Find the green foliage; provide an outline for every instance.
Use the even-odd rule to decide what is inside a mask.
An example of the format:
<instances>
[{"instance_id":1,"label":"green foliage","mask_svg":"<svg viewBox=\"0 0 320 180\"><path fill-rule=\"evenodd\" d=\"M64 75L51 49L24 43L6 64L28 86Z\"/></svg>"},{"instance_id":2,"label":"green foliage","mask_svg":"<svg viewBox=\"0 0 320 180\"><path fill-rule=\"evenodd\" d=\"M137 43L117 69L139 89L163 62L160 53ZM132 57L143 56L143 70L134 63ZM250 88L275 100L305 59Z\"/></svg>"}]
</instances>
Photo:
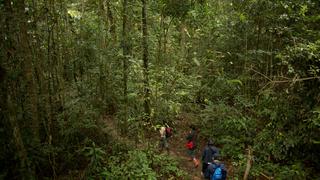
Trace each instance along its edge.
<instances>
[{"instance_id":1,"label":"green foliage","mask_svg":"<svg viewBox=\"0 0 320 180\"><path fill-rule=\"evenodd\" d=\"M100 123L101 114L100 103L95 100L95 92L90 83L85 83L77 82L73 87L69 87L69 95L65 100L65 105L62 112L56 116L60 119L58 119L57 130L53 139L59 139L59 141L54 141L54 147L59 149L54 149L48 153L48 157L52 153L59 155L56 161L60 164L56 171L60 173L65 173L66 168L75 169L86 167L86 176L91 177L95 177L97 173L101 171L104 163L105 154L104 149L100 148L110 143L111 139L109 135L103 129L105 125Z\"/></svg>"},{"instance_id":2,"label":"green foliage","mask_svg":"<svg viewBox=\"0 0 320 180\"><path fill-rule=\"evenodd\" d=\"M164 11L165 15L174 17L179 18L184 18L189 10L191 3L190 5L190 0L163 0L165 5L164 7Z\"/></svg>"},{"instance_id":3,"label":"green foliage","mask_svg":"<svg viewBox=\"0 0 320 180\"><path fill-rule=\"evenodd\" d=\"M201 116L202 121L201 122L202 126L204 127L202 132L203 136L214 139L217 144L223 146L223 150L222 154L237 159L238 155L244 150L246 144L253 144L252 140L256 133L257 123L256 125L255 120L246 115L239 111L235 108L221 102L219 104L215 104L211 103L202 111Z\"/></svg>"},{"instance_id":4,"label":"green foliage","mask_svg":"<svg viewBox=\"0 0 320 180\"><path fill-rule=\"evenodd\" d=\"M156 155L155 152L151 151L132 150L125 154L121 153L120 156L113 156L109 157L107 162L108 166L103 169L102 174L105 178L125 179L129 178L138 179L151 179L176 177L180 177L185 174L177 167L177 162L173 159L164 155Z\"/></svg>"},{"instance_id":5,"label":"green foliage","mask_svg":"<svg viewBox=\"0 0 320 180\"><path fill-rule=\"evenodd\" d=\"M175 68L166 68L161 71L152 71L154 75L153 79L155 79L151 81L151 86L153 94L152 103L153 101L155 105L153 110L155 122L160 124L165 123L172 123L169 119L174 119L185 107L194 102L196 92L195 88L199 86L199 82L197 82L197 78L179 73L176 72Z\"/></svg>"},{"instance_id":6,"label":"green foliage","mask_svg":"<svg viewBox=\"0 0 320 180\"><path fill-rule=\"evenodd\" d=\"M184 177L186 176L186 172L182 171L179 167L177 160L169 156L162 154L158 155L153 152L151 155L152 162L152 166L155 171L158 172L157 178L164 178L169 179L173 178Z\"/></svg>"},{"instance_id":7,"label":"green foliage","mask_svg":"<svg viewBox=\"0 0 320 180\"><path fill-rule=\"evenodd\" d=\"M313 116L310 116L312 117L308 120L310 124L309 123L310 128L318 128L319 130L320 126L320 107L317 107L313 112ZM316 143L316 142L320 142L319 141L315 140L312 140Z\"/></svg>"},{"instance_id":8,"label":"green foliage","mask_svg":"<svg viewBox=\"0 0 320 180\"><path fill-rule=\"evenodd\" d=\"M81 143L85 138L89 136L93 141L95 134L95 132L99 129L96 122L99 117L99 110L89 102L93 100L90 96L92 92L91 90L86 91L83 90L89 87L80 87L85 84L79 83L77 84L79 91L80 89L79 95L76 90L73 95L71 94L66 101L65 109L63 113L59 115L60 117L59 124L61 129L60 133L65 143Z\"/></svg>"},{"instance_id":9,"label":"green foliage","mask_svg":"<svg viewBox=\"0 0 320 180\"><path fill-rule=\"evenodd\" d=\"M244 162L242 164L244 163L245 159L243 152L245 148L245 144L244 144L242 139L237 138L233 136L225 135L220 139L219 140L220 136L215 136L213 137L217 144L223 145L222 147L221 154L225 159L229 158L232 159L235 164L234 165L238 167L241 167L238 163Z\"/></svg>"},{"instance_id":10,"label":"green foliage","mask_svg":"<svg viewBox=\"0 0 320 180\"><path fill-rule=\"evenodd\" d=\"M104 164L106 152L101 148L96 146L94 142L92 142L92 146L88 147L84 147L81 151L86 157L90 159L89 163L86 170L86 176L90 177L91 178L95 175L102 171L102 168Z\"/></svg>"},{"instance_id":11,"label":"green foliage","mask_svg":"<svg viewBox=\"0 0 320 180\"><path fill-rule=\"evenodd\" d=\"M270 177L274 177L276 179L288 179L286 178L293 179L306 179L307 177L308 169L307 169L300 163L296 163L292 165L286 166L281 165L279 164L267 163L262 166L254 166L252 170L252 174L256 176L260 176L261 175L260 173L262 172Z\"/></svg>"},{"instance_id":12,"label":"green foliage","mask_svg":"<svg viewBox=\"0 0 320 180\"><path fill-rule=\"evenodd\" d=\"M320 41L318 40L315 42L303 43L295 44L295 46L291 47L287 47L285 51L277 56L281 60L282 64L287 65L288 65L288 74L291 74L298 75L301 77L318 76L320 73L319 65L320 49Z\"/></svg>"}]
</instances>

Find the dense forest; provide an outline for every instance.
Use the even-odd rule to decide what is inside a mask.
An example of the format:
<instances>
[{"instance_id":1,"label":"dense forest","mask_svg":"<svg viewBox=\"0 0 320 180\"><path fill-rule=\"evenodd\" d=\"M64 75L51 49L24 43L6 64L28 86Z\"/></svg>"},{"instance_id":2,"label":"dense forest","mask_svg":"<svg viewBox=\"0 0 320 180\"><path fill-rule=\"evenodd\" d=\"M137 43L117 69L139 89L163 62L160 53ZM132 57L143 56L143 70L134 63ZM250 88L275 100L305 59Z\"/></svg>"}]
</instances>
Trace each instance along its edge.
<instances>
[{"instance_id":1,"label":"dense forest","mask_svg":"<svg viewBox=\"0 0 320 180\"><path fill-rule=\"evenodd\" d=\"M202 150L205 140L212 138L221 151L222 159L227 166L229 179L320 179L320 0L314 0L110 0L0 0L0 175L0 179L197 179L200 175L200 168L190 170L189 162L183 159L184 134L191 123L198 128L198 153ZM158 151L159 127L165 124L173 127L174 133L170 148L170 154Z\"/></svg>"}]
</instances>

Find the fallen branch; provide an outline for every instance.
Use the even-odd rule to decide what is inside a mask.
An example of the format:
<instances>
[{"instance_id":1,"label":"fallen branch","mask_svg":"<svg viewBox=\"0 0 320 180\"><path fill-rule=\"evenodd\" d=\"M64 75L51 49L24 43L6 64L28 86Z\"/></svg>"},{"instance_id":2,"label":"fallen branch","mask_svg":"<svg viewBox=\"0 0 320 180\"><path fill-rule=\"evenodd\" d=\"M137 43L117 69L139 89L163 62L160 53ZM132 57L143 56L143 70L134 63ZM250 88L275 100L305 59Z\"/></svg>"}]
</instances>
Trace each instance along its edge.
<instances>
[{"instance_id":1,"label":"fallen branch","mask_svg":"<svg viewBox=\"0 0 320 180\"><path fill-rule=\"evenodd\" d=\"M252 68L248 68L248 70L254 71L256 73L262 76L268 80L271 81L273 80L264 74L256 70L251 67Z\"/></svg>"},{"instance_id":2,"label":"fallen branch","mask_svg":"<svg viewBox=\"0 0 320 180\"><path fill-rule=\"evenodd\" d=\"M272 177L270 177L266 175L262 172L261 171L260 175L269 180L275 179Z\"/></svg>"}]
</instances>

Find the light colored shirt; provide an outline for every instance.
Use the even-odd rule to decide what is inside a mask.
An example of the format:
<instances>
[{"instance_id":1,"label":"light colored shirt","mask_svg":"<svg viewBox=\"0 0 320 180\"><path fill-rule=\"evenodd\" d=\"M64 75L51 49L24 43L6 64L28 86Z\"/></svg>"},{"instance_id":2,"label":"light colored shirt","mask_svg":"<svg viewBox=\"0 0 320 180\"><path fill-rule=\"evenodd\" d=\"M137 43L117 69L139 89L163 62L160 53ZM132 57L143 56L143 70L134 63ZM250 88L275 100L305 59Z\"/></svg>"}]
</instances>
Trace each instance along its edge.
<instances>
[{"instance_id":1,"label":"light colored shirt","mask_svg":"<svg viewBox=\"0 0 320 180\"><path fill-rule=\"evenodd\" d=\"M166 128L165 127L161 127L159 131L160 133L161 138L165 137L166 133L165 130L166 132Z\"/></svg>"}]
</instances>

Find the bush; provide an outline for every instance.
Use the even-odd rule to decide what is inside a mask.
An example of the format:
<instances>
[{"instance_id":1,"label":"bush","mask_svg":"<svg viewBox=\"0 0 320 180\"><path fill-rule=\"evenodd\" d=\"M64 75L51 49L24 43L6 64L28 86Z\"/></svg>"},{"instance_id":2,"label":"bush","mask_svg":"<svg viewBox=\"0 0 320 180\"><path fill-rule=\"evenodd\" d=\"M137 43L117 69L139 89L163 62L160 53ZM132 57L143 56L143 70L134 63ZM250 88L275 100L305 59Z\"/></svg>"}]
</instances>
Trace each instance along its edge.
<instances>
[{"instance_id":1,"label":"bush","mask_svg":"<svg viewBox=\"0 0 320 180\"><path fill-rule=\"evenodd\" d=\"M121 156L112 156L108 158L108 165L104 170L102 173L102 176L112 179L156 179L156 172L152 170L151 166L151 162L147 155L147 154L142 151L136 150L132 150L134 151L130 151L126 154Z\"/></svg>"},{"instance_id":2,"label":"bush","mask_svg":"<svg viewBox=\"0 0 320 180\"><path fill-rule=\"evenodd\" d=\"M178 162L172 158L168 156L162 155L157 155L155 151L132 150L127 153L120 153L114 156L110 156L107 161L107 165L101 173L102 176L107 178L114 179L151 179L166 178L164 179L179 177L181 177L186 174L178 168Z\"/></svg>"}]
</instances>

